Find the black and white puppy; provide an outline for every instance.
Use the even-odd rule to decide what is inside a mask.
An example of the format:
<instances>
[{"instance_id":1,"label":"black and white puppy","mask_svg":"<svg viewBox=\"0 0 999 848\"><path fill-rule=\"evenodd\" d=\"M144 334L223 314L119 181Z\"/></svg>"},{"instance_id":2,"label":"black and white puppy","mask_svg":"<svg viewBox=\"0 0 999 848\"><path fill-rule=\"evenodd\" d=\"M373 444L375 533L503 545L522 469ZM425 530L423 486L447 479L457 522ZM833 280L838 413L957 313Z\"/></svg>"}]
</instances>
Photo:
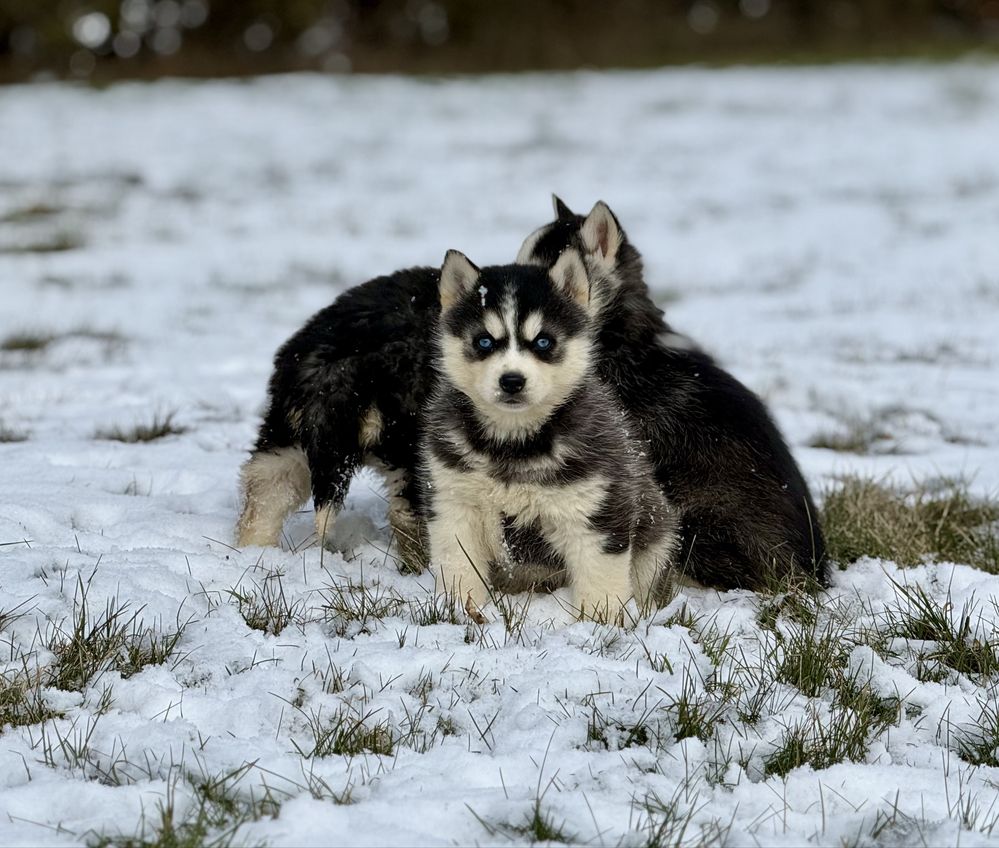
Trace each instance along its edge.
<instances>
[{"instance_id":1,"label":"black and white puppy","mask_svg":"<svg viewBox=\"0 0 999 848\"><path fill-rule=\"evenodd\" d=\"M389 496L389 515L403 559L413 568L421 567L421 530L413 509L413 476L419 439L419 419L433 382L432 331L438 317L438 268L412 268L374 279L344 292L333 304L317 313L277 351L269 389L269 403L254 449L241 471L242 510L237 529L237 545L277 546L286 517L313 495L317 533L325 542L357 468L366 463L384 472Z\"/></svg>"},{"instance_id":2,"label":"black and white puppy","mask_svg":"<svg viewBox=\"0 0 999 848\"><path fill-rule=\"evenodd\" d=\"M579 249L594 286L606 293L599 303L596 359L600 373L647 441L658 481L670 504L680 512L682 544L677 567L692 580L719 588L762 588L773 578L826 581L825 545L813 500L793 457L761 400L698 347L667 325L644 280L641 257L608 207L599 202L587 216L576 215L556 197L556 220L527 237L516 261L549 268L566 249Z\"/></svg>"},{"instance_id":3,"label":"black and white puppy","mask_svg":"<svg viewBox=\"0 0 999 848\"><path fill-rule=\"evenodd\" d=\"M575 608L586 617L615 621L630 598L647 607L676 550L676 521L616 394L597 375L596 317L601 311L601 287L592 287L578 252L565 250L550 269L514 265L477 268L461 252L449 251L441 271L438 385L427 408L423 448L427 489L425 497L431 563L438 591L455 594L473 615L487 601L492 574L499 569L517 570L509 539L531 534L565 566L560 579L571 586Z\"/></svg>"}]
</instances>

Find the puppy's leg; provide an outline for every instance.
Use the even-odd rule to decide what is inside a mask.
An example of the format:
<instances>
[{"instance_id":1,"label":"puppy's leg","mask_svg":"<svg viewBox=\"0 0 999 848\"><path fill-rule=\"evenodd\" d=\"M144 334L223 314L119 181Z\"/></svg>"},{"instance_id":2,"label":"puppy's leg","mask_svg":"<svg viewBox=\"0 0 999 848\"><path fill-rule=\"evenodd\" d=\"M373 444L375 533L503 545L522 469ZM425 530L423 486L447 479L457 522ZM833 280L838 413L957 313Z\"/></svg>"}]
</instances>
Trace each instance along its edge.
<instances>
[{"instance_id":1,"label":"puppy's leg","mask_svg":"<svg viewBox=\"0 0 999 848\"><path fill-rule=\"evenodd\" d=\"M255 451L241 469L242 510L237 529L237 546L277 546L286 517L309 497L310 475L305 455L297 446Z\"/></svg>"},{"instance_id":2,"label":"puppy's leg","mask_svg":"<svg viewBox=\"0 0 999 848\"><path fill-rule=\"evenodd\" d=\"M636 601L644 614L671 598L673 588L680 585L698 585L694 581L686 580L676 567L676 560L680 544L677 517L662 499L646 497L639 507L639 520L636 525L632 545L632 578Z\"/></svg>"},{"instance_id":3,"label":"puppy's leg","mask_svg":"<svg viewBox=\"0 0 999 848\"><path fill-rule=\"evenodd\" d=\"M635 599L641 611L645 614L653 607L659 585L663 576L665 559L663 553L657 546L633 551L631 573Z\"/></svg>"},{"instance_id":4,"label":"puppy's leg","mask_svg":"<svg viewBox=\"0 0 999 848\"><path fill-rule=\"evenodd\" d=\"M348 410L322 406L322 398L317 398L303 427L303 444L310 469L317 535L321 545L326 545L332 532L336 516L342 507L352 479L361 462L361 450L358 437L358 417Z\"/></svg>"},{"instance_id":5,"label":"puppy's leg","mask_svg":"<svg viewBox=\"0 0 999 848\"><path fill-rule=\"evenodd\" d=\"M598 545L580 552L579 558L569 565L570 582L573 589L574 603L584 618L613 623L621 620L624 606L634 594L630 575L631 559L629 553L609 554L601 552Z\"/></svg>"},{"instance_id":6,"label":"puppy's leg","mask_svg":"<svg viewBox=\"0 0 999 848\"><path fill-rule=\"evenodd\" d=\"M413 505L413 488L410 476L403 468L390 468L382 466L388 498L388 518L399 554L399 570L405 573L420 573L428 566L426 530Z\"/></svg>"},{"instance_id":7,"label":"puppy's leg","mask_svg":"<svg viewBox=\"0 0 999 848\"><path fill-rule=\"evenodd\" d=\"M496 558L498 547L494 538L498 531L490 527L487 519L480 510L450 498L434 500L434 516L428 524L431 569L435 578L436 593L454 595L473 617L489 598L487 583L489 564Z\"/></svg>"},{"instance_id":8,"label":"puppy's leg","mask_svg":"<svg viewBox=\"0 0 999 848\"><path fill-rule=\"evenodd\" d=\"M616 622L622 618L623 607L633 596L630 548L620 552L608 553L603 548L602 537L587 528L563 527L553 540L566 563L569 582L573 592L573 602L582 617L607 622Z\"/></svg>"}]
</instances>

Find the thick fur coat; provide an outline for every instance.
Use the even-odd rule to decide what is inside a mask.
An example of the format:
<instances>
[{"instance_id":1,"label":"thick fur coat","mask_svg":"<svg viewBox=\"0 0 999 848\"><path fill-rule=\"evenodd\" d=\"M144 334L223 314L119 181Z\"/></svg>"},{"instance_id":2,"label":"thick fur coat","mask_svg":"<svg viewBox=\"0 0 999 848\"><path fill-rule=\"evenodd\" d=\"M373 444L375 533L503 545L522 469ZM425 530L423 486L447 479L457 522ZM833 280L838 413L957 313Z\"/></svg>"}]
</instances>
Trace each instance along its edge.
<instances>
[{"instance_id":1,"label":"thick fur coat","mask_svg":"<svg viewBox=\"0 0 999 848\"><path fill-rule=\"evenodd\" d=\"M573 213L557 200L557 220L532 234L522 248L517 261L548 267L569 247L582 251L592 279L606 281L610 295L600 307L598 368L606 383L613 386L649 444L659 485L680 514L682 544L678 566L690 579L719 588L761 588L774 579L800 578L825 581L825 545L814 502L790 451L761 400L693 343L673 330L652 301L644 278L641 258L608 208L600 203L586 218Z\"/></svg>"},{"instance_id":2,"label":"thick fur coat","mask_svg":"<svg viewBox=\"0 0 999 848\"><path fill-rule=\"evenodd\" d=\"M540 569L543 584L570 584L575 608L584 615L614 620L633 596L644 607L653 602L675 555L676 519L655 482L653 469L615 392L600 381L594 366L596 292L591 291L583 263L575 251L565 251L551 270L515 265L478 269L453 251L442 269L438 372L440 380L427 408L423 455L424 503L429 525L430 558L439 591L454 592L472 612L484 603L492 585L526 587Z\"/></svg>"}]
</instances>

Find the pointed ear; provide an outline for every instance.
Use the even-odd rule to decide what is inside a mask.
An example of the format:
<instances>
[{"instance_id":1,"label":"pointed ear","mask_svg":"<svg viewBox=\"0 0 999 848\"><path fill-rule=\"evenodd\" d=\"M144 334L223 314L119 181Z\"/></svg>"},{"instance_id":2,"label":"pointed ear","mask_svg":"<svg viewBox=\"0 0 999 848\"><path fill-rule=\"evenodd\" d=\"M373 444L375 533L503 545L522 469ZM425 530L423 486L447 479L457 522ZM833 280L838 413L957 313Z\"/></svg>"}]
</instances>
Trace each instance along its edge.
<instances>
[{"instance_id":1,"label":"pointed ear","mask_svg":"<svg viewBox=\"0 0 999 848\"><path fill-rule=\"evenodd\" d=\"M439 294L442 311L445 311L455 304L463 295L469 291L478 279L480 271L464 254L455 250L448 250L441 271L439 285Z\"/></svg>"},{"instance_id":2,"label":"pointed ear","mask_svg":"<svg viewBox=\"0 0 999 848\"><path fill-rule=\"evenodd\" d=\"M571 210L558 196L553 193L552 198L554 212L558 221L570 220L575 217L574 213Z\"/></svg>"},{"instance_id":3,"label":"pointed ear","mask_svg":"<svg viewBox=\"0 0 999 848\"><path fill-rule=\"evenodd\" d=\"M598 201L584 221L581 231L581 237L587 253L592 255L597 263L609 269L614 266L618 251L623 241L623 237L620 226L616 218L607 205L602 201Z\"/></svg>"},{"instance_id":4,"label":"pointed ear","mask_svg":"<svg viewBox=\"0 0 999 848\"><path fill-rule=\"evenodd\" d=\"M590 308L590 282L584 264L577 250L566 250L560 256L558 260L549 272L550 278L557 289L571 298L585 308Z\"/></svg>"}]
</instances>

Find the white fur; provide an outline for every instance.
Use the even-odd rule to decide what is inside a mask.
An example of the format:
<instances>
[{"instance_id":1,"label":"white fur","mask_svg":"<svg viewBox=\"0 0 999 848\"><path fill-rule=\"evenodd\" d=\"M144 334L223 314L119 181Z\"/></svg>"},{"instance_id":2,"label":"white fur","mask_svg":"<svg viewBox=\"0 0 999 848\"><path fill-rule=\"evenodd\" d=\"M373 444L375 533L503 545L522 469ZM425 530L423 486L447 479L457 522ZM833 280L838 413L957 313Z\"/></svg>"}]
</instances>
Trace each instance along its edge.
<instances>
[{"instance_id":1,"label":"white fur","mask_svg":"<svg viewBox=\"0 0 999 848\"><path fill-rule=\"evenodd\" d=\"M429 525L432 568L439 592L450 592L480 608L488 598L486 579L490 563L502 557L502 515L515 515L518 523L529 524L538 521L546 538L565 560L574 604L582 615L592 618L616 619L625 603L633 596L630 554L608 554L602 550L602 536L590 527L588 519L600 505L607 491L607 480L592 478L557 489L533 484L502 484L483 471L456 471L432 459L429 463L436 517Z\"/></svg>"},{"instance_id":2,"label":"white fur","mask_svg":"<svg viewBox=\"0 0 999 848\"><path fill-rule=\"evenodd\" d=\"M613 213L603 201L598 201L584 221L580 233L584 246L589 258L606 273L613 272L618 251L623 241L623 237Z\"/></svg>"},{"instance_id":3,"label":"white fur","mask_svg":"<svg viewBox=\"0 0 999 848\"><path fill-rule=\"evenodd\" d=\"M539 266L545 263L543 263L533 256L533 252L538 242L542 236L548 229L549 224L539 228L533 232L526 238L518 252L515 262L522 265L534 265Z\"/></svg>"},{"instance_id":4,"label":"white fur","mask_svg":"<svg viewBox=\"0 0 999 848\"><path fill-rule=\"evenodd\" d=\"M449 381L472 400L491 434L497 437L522 439L533 433L569 395L591 366L592 352L589 341L581 337L556 341L564 347L564 360L557 365L540 361L529 351L520 349L513 340L506 350L482 360L467 360L464 353L471 344L470 339L447 335L442 339L443 367ZM524 404L513 408L503 402L508 397L499 386L499 376L510 372L522 373L526 380L525 387L519 396Z\"/></svg>"},{"instance_id":5,"label":"white fur","mask_svg":"<svg viewBox=\"0 0 999 848\"><path fill-rule=\"evenodd\" d=\"M675 533L669 533L655 546L634 554L632 565L632 574L635 596L639 608L644 611L650 610L653 605L655 591L665 571L674 558L679 544L679 536Z\"/></svg>"},{"instance_id":6,"label":"white fur","mask_svg":"<svg viewBox=\"0 0 999 848\"><path fill-rule=\"evenodd\" d=\"M486 330L493 338L498 340L505 338L508 334L508 329L503 319L498 313L493 310L489 310L483 314L483 322Z\"/></svg>"},{"instance_id":7,"label":"white fur","mask_svg":"<svg viewBox=\"0 0 999 848\"><path fill-rule=\"evenodd\" d=\"M395 538L396 545L400 556L407 565L415 569L422 567L422 562L406 561L410 557L419 557L418 549L422 546L420 523L414 512L410 501L402 495L408 480L404 469L390 468L373 456L367 455L364 464L383 475L387 496L389 523Z\"/></svg>"},{"instance_id":8,"label":"white fur","mask_svg":"<svg viewBox=\"0 0 999 848\"><path fill-rule=\"evenodd\" d=\"M286 516L306 501L310 491L311 477L304 452L296 446L277 450L254 453L241 469L241 485L243 505L237 529L237 546L277 546Z\"/></svg>"},{"instance_id":9,"label":"white fur","mask_svg":"<svg viewBox=\"0 0 999 848\"><path fill-rule=\"evenodd\" d=\"M365 413L361 420L359 430L359 443L362 449L366 450L376 445L380 440L384 427L384 419L379 409L373 404Z\"/></svg>"},{"instance_id":10,"label":"white fur","mask_svg":"<svg viewBox=\"0 0 999 848\"><path fill-rule=\"evenodd\" d=\"M464 294L469 291L477 280L479 275L479 268L469 261L466 256L457 250L449 250L446 255L442 266L439 287L439 292L442 309L447 310Z\"/></svg>"},{"instance_id":11,"label":"white fur","mask_svg":"<svg viewBox=\"0 0 999 848\"><path fill-rule=\"evenodd\" d=\"M532 342L541 332L543 328L543 319L541 313L537 312L532 312L523 320L521 329L524 338Z\"/></svg>"},{"instance_id":12,"label":"white fur","mask_svg":"<svg viewBox=\"0 0 999 848\"><path fill-rule=\"evenodd\" d=\"M558 289L581 305L588 308L590 304L590 286L587 271L579 254L574 250L565 250L549 272L550 279Z\"/></svg>"}]
</instances>

